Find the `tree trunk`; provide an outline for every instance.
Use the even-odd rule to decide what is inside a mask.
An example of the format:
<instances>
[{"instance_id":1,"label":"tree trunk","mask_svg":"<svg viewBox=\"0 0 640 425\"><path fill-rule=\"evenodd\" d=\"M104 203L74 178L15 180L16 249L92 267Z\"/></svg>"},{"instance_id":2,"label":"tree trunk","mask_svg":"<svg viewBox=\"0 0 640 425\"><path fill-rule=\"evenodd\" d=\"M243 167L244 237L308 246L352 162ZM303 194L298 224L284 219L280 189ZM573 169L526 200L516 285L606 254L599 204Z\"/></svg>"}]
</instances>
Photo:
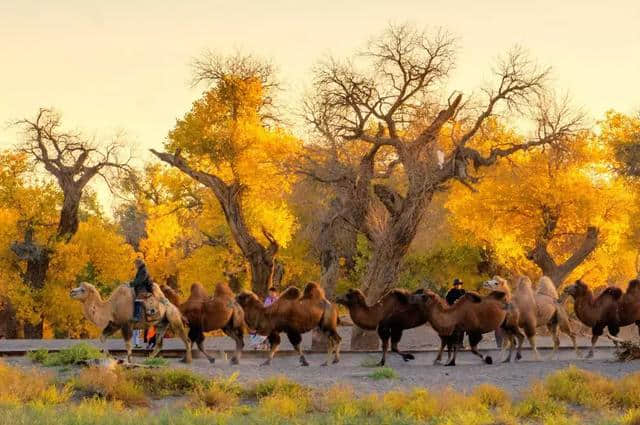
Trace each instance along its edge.
<instances>
[{"instance_id":1,"label":"tree trunk","mask_svg":"<svg viewBox=\"0 0 640 425\"><path fill-rule=\"evenodd\" d=\"M64 240L69 241L73 235L77 232L79 225L78 211L82 193L82 190L76 190L72 188L63 187L64 196L62 208L60 216L60 220L57 231L58 236Z\"/></svg>"},{"instance_id":2,"label":"tree trunk","mask_svg":"<svg viewBox=\"0 0 640 425\"><path fill-rule=\"evenodd\" d=\"M598 236L599 232L598 228L590 226L587 230L581 244L567 260L561 264L557 264L547 249L550 238L539 240L536 245L529 253L527 258L535 263L541 269L542 273L550 278L554 283L558 287L562 285L567 277L581 264L585 261L588 257L598 246Z\"/></svg>"},{"instance_id":3,"label":"tree trunk","mask_svg":"<svg viewBox=\"0 0 640 425\"><path fill-rule=\"evenodd\" d=\"M16 316L16 312L10 300L3 296L0 300L0 338L13 339L18 337L18 329L19 323Z\"/></svg>"}]
</instances>

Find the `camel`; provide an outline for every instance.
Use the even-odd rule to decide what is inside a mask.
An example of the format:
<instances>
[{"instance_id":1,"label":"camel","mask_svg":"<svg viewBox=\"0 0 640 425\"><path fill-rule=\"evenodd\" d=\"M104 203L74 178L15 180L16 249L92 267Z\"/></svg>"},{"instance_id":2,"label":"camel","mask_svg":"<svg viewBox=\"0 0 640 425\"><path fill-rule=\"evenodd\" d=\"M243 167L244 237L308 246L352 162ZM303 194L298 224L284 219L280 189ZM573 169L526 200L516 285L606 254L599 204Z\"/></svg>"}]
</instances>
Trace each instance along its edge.
<instances>
[{"instance_id":1,"label":"camel","mask_svg":"<svg viewBox=\"0 0 640 425\"><path fill-rule=\"evenodd\" d=\"M621 327L636 324L640 335L640 280L634 279L628 283L628 286L619 304L619 318Z\"/></svg>"},{"instance_id":2,"label":"camel","mask_svg":"<svg viewBox=\"0 0 640 425\"><path fill-rule=\"evenodd\" d=\"M599 336L603 334L604 328L607 327L611 335L615 337L619 333L620 323L618 308L623 294L621 289L616 287L607 287L596 299L588 286L579 279L575 283L566 287L563 293L563 300L568 296L574 297L574 310L579 320L592 329L591 347L587 355L587 359L593 357L595 345Z\"/></svg>"},{"instance_id":3,"label":"camel","mask_svg":"<svg viewBox=\"0 0 640 425\"><path fill-rule=\"evenodd\" d=\"M262 365L270 365L280 343L280 333L285 332L289 340L299 355L299 361L302 366L309 365L302 351L301 345L302 339L301 335L317 328L327 337L328 343L327 359L323 365L328 365L332 355L334 364L340 362L339 353L341 338L337 332L338 320L338 309L326 299L323 289L316 283L310 282L305 287L303 293L296 287L289 287L283 292L278 300L269 306L265 307L258 296L250 291L244 291L235 298L244 310L246 323L259 334L267 336L270 344L270 351L267 359Z\"/></svg>"},{"instance_id":4,"label":"camel","mask_svg":"<svg viewBox=\"0 0 640 425\"><path fill-rule=\"evenodd\" d=\"M371 306L367 306L365 294L360 289L349 289L344 295L336 299L336 303L343 305L349 310L350 317L355 325L365 330L376 330L380 322L394 312L407 306L409 293L405 290L401 289L393 289L384 294L378 301Z\"/></svg>"},{"instance_id":5,"label":"camel","mask_svg":"<svg viewBox=\"0 0 640 425\"><path fill-rule=\"evenodd\" d=\"M179 308L180 312L186 317L189 323L189 331L188 335L192 345L196 343L200 352L204 354L211 364L215 363L215 358L207 353L204 347L205 332L221 329L224 333L235 341L236 347L234 355L230 360L231 364L238 364L244 347L244 336L246 327L244 317L244 311L236 301L235 296L229 286L225 283L218 283L215 288L213 297L209 296L203 286L197 282L191 285L190 296L185 302L181 302L177 293L168 287L163 286L162 290L170 301Z\"/></svg>"},{"instance_id":6,"label":"camel","mask_svg":"<svg viewBox=\"0 0 640 425\"><path fill-rule=\"evenodd\" d=\"M513 305L515 311L517 311L517 326L524 331L524 335L520 332L515 334L518 339L518 345L515 359L519 361L522 357L521 352L524 336L526 336L533 350L536 361L540 359L535 340L537 324L537 307L531 281L527 276L520 276L513 294L507 281L499 276L494 276L493 279L484 282L483 286L493 291L497 291L505 293L505 300ZM508 363L511 359L511 349L509 355L504 361ZM513 338L508 338L509 344L513 344Z\"/></svg>"},{"instance_id":7,"label":"camel","mask_svg":"<svg viewBox=\"0 0 640 425\"><path fill-rule=\"evenodd\" d=\"M403 289L393 289L384 294L378 301L371 306L367 306L365 295L358 289L349 289L345 295L336 299L336 303L346 306L353 322L359 327L366 330L377 330L382 343L382 357L378 365L383 366L386 362L386 354L391 340L391 351L400 355L405 361L414 360L413 354L400 352L398 346L403 330L414 328L426 323L426 319L416 307L408 303L410 293Z\"/></svg>"},{"instance_id":8,"label":"camel","mask_svg":"<svg viewBox=\"0 0 640 425\"><path fill-rule=\"evenodd\" d=\"M558 301L559 297L555 286L549 277L543 275L538 281L536 291L534 295L537 309L537 321L538 325L545 325L551 334L553 341L553 349L550 358L553 358L557 352L560 343L559 334L559 330L568 335L572 342L576 355L579 356L575 333L571 328L569 317L565 309Z\"/></svg>"},{"instance_id":9,"label":"camel","mask_svg":"<svg viewBox=\"0 0 640 425\"><path fill-rule=\"evenodd\" d=\"M153 283L152 296L145 301L146 319L139 322L132 322L133 315L134 293L133 289L127 284L121 285L115 289L108 300L104 301L95 287L89 283L83 282L78 286L70 291L70 297L83 303L83 313L87 319L102 330L100 340L103 346L103 350L108 356L108 350L105 339L120 329L124 339L127 352L127 359L130 363L132 359L132 348L131 343L132 329L143 329L149 326L156 326L158 343L149 357L155 357L161 349L161 341L168 327L184 342L186 353L183 361L189 364L192 360L191 345L183 324L183 318L178 309L166 299L157 284Z\"/></svg>"},{"instance_id":10,"label":"camel","mask_svg":"<svg viewBox=\"0 0 640 425\"><path fill-rule=\"evenodd\" d=\"M484 356L477 350L483 334L494 331L502 326L509 332L513 332L513 328L518 326L513 322L505 322L507 318L508 308L505 298L505 294L501 292L495 292L483 297L473 292L468 292L449 307L444 299L432 291L428 290L410 297L410 303L417 305L422 311L431 325L441 338L441 347L434 364L440 363L445 344L449 347L449 359L445 366L455 366L458 345L453 335L457 332L466 332L469 337L469 341L472 353L478 356L487 364L494 363L490 355ZM451 347L453 347L453 355L451 356Z\"/></svg>"}]
</instances>

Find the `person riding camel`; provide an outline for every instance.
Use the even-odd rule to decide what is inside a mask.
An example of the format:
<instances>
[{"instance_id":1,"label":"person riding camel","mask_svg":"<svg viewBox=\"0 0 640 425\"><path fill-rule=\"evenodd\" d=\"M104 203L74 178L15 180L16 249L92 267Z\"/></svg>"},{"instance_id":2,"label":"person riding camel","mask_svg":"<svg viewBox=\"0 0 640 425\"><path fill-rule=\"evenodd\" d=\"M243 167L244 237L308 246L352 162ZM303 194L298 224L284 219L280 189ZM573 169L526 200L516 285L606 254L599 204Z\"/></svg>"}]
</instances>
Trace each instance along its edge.
<instances>
[{"instance_id":1,"label":"person riding camel","mask_svg":"<svg viewBox=\"0 0 640 425\"><path fill-rule=\"evenodd\" d=\"M133 281L130 284L133 289L135 294L134 301L134 311L133 322L139 322L142 320L143 306L143 302L137 298L139 294L144 291L150 293L153 291L152 282L151 278L147 270L146 265L142 259L138 258L134 263L137 271Z\"/></svg>"}]
</instances>

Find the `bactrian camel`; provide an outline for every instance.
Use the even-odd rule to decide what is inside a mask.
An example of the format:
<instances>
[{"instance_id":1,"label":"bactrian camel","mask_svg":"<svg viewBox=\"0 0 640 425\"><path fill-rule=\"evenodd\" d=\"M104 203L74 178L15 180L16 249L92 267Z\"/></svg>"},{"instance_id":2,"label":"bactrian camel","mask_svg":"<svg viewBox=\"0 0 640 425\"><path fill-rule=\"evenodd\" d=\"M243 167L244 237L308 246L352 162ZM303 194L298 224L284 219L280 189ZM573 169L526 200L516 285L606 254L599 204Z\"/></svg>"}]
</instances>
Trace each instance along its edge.
<instances>
[{"instance_id":1,"label":"bactrian camel","mask_svg":"<svg viewBox=\"0 0 640 425\"><path fill-rule=\"evenodd\" d=\"M129 285L123 284L116 288L107 300L103 300L95 287L88 283L84 282L70 291L70 296L83 304L83 311L85 318L102 330L100 338L105 354L108 354L106 338L121 329L127 352L127 358L130 363L132 359L132 348L131 343L132 329L141 329L151 326L157 326L157 345L149 357L155 357L161 349L161 341L168 327L184 342L186 352L183 362L190 363L192 359L190 341L183 323L183 318L177 307L168 301L158 286L154 282L152 295L146 303L146 319L138 322L132 322L134 306L134 291Z\"/></svg>"}]
</instances>

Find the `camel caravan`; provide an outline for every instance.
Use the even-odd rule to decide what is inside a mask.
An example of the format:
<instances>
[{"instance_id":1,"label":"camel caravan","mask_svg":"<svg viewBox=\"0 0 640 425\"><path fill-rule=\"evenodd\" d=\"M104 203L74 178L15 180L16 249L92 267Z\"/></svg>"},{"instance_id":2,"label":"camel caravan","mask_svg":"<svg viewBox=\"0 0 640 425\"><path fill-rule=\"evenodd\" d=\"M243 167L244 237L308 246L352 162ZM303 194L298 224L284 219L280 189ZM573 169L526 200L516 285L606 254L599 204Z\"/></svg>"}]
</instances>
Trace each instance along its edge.
<instances>
[{"instance_id":1,"label":"camel caravan","mask_svg":"<svg viewBox=\"0 0 640 425\"><path fill-rule=\"evenodd\" d=\"M536 331L542 327L547 329L553 340L552 358L557 354L561 331L570 338L576 357L580 356L569 316L563 305L568 298L573 298L575 314L578 320L591 329L592 337L588 357L592 357L595 345L605 328L616 345L620 328L634 324L640 329L640 280L631 280L625 293L618 287L607 287L597 297L581 279L567 286L560 297L552 280L545 276L541 277L535 287L527 276L519 276L512 287L504 277L496 276L482 284L487 294L461 291L456 300L446 299L426 288L411 292L404 289L391 289L371 305L367 304L365 294L357 289L350 289L333 303L327 299L321 285L309 282L303 290L290 286L277 298L267 303L254 292L244 291L236 295L226 283L218 283L210 296L199 283L193 284L188 298L182 301L175 290L152 282L142 261L136 260L137 273L131 284L123 284L115 289L109 299L103 300L94 285L83 283L71 290L70 296L82 303L85 317L102 330L100 340L107 355L106 338L120 329L125 343L128 362L132 359L131 330L157 326L157 343L150 357L154 357L161 351L164 334L169 328L185 345L184 362L191 363L193 343L212 364L216 361L204 348L205 332L220 330L237 344L230 364L239 364L244 346L244 337L249 332L263 337L270 347L264 365L270 365L281 341L280 333L284 333L298 354L300 365L309 366L302 349L302 334L316 330L327 340L327 358L323 365L339 363L340 358L339 305L346 309L354 325L368 331L377 331L381 344L381 358L378 365L385 365L389 347L405 361L414 360L414 355L398 350L403 331L428 324L437 332L441 342L434 364L440 364L446 347L447 354L446 366L455 366L463 335L467 336L471 352L488 364L494 363L492 357L481 353L477 348L485 333L500 331L504 336L501 356L504 362L510 362L515 349L515 360L521 360L523 342L527 339L535 360L541 360L536 343Z\"/></svg>"}]
</instances>

